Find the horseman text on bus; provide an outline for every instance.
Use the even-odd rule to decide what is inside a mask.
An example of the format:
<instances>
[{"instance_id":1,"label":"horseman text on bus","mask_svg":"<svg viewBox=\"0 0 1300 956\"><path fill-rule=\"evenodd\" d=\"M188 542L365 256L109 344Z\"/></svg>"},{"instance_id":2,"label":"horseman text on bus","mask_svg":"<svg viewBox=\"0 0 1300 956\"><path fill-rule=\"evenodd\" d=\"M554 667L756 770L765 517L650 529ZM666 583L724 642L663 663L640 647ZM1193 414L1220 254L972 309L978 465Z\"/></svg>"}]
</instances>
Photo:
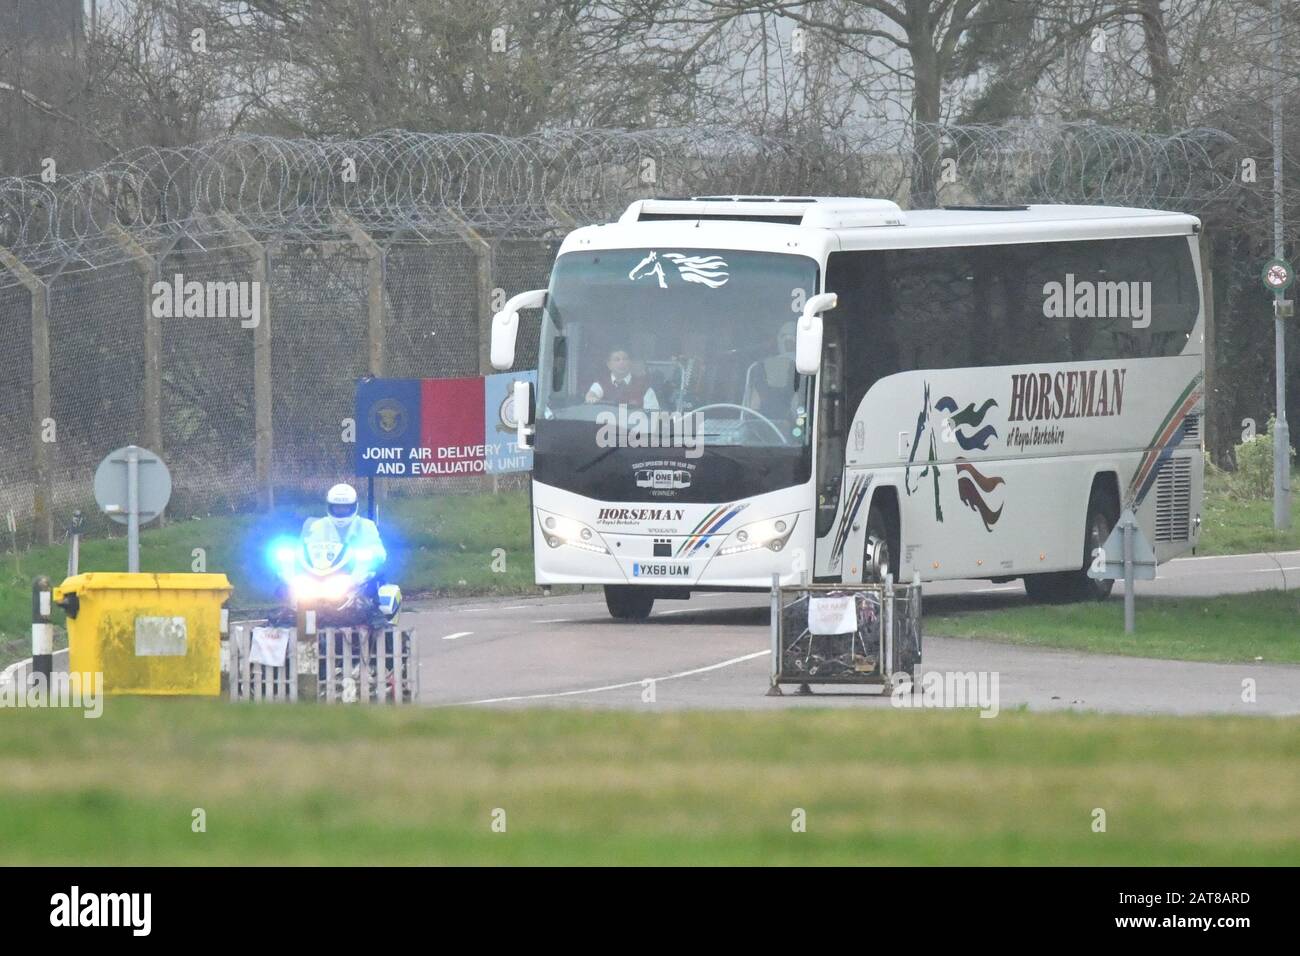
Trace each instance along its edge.
<instances>
[{"instance_id":1,"label":"horseman text on bus","mask_svg":"<svg viewBox=\"0 0 1300 956\"><path fill-rule=\"evenodd\" d=\"M1008 422L1113 416L1121 414L1126 368L1083 370L1016 374L1012 376L1011 404L1007 418Z\"/></svg>"}]
</instances>

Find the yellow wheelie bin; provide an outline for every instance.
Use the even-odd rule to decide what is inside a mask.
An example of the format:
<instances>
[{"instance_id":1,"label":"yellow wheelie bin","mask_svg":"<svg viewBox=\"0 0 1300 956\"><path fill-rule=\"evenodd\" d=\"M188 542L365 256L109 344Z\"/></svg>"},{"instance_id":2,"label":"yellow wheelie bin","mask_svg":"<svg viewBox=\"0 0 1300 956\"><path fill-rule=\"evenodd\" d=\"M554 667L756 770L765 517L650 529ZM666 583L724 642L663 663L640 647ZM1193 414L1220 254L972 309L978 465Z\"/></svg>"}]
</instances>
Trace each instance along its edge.
<instances>
[{"instance_id":1,"label":"yellow wheelie bin","mask_svg":"<svg viewBox=\"0 0 1300 956\"><path fill-rule=\"evenodd\" d=\"M89 572L68 578L53 590L54 601L66 612L69 643L69 672L103 674L104 691L109 694L218 695L220 690L221 609L233 590L225 574Z\"/></svg>"}]
</instances>

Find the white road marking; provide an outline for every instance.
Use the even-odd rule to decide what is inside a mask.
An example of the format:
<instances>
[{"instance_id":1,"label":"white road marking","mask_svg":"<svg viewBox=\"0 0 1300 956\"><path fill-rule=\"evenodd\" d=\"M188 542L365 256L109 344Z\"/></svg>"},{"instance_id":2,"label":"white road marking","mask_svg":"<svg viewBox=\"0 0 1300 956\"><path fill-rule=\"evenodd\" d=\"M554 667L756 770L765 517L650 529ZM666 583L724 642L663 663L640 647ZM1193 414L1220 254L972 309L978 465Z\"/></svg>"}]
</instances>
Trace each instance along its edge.
<instances>
[{"instance_id":1,"label":"white road marking","mask_svg":"<svg viewBox=\"0 0 1300 956\"><path fill-rule=\"evenodd\" d=\"M573 621L575 619L548 619L531 622L531 623L536 624L564 623Z\"/></svg>"},{"instance_id":2,"label":"white road marking","mask_svg":"<svg viewBox=\"0 0 1300 956\"><path fill-rule=\"evenodd\" d=\"M1300 566L1275 566L1266 568L1233 570L1229 569L1199 571L1183 576L1172 576L1164 578L1157 578L1157 580L1178 580L1184 577L1189 578L1217 575L1228 575L1249 574L1253 573L1276 574L1280 572L1300 570Z\"/></svg>"},{"instance_id":3,"label":"white road marking","mask_svg":"<svg viewBox=\"0 0 1300 956\"><path fill-rule=\"evenodd\" d=\"M0 675L0 687L13 681L13 675L20 668L28 667L32 662L32 658L28 657L18 661L8 666ZM56 657L61 654L65 655L69 652L67 648L53 650L52 656Z\"/></svg>"},{"instance_id":4,"label":"white road marking","mask_svg":"<svg viewBox=\"0 0 1300 956\"><path fill-rule=\"evenodd\" d=\"M591 600L578 602L567 602L555 601L545 598L538 598L535 602L530 604L504 606L494 605L459 607L454 605L432 606L422 609L432 613L450 613L454 612L475 613L489 611L494 611L524 609L548 609L560 607L567 607L604 606L599 596Z\"/></svg>"},{"instance_id":5,"label":"white road marking","mask_svg":"<svg viewBox=\"0 0 1300 956\"><path fill-rule=\"evenodd\" d=\"M0 686L7 685L13 681L13 674L20 668L25 667L31 663L32 658L26 658L8 666L0 675Z\"/></svg>"},{"instance_id":6,"label":"white road marking","mask_svg":"<svg viewBox=\"0 0 1300 956\"><path fill-rule=\"evenodd\" d=\"M442 640L455 640L463 637L472 635L474 632L467 632L458 632L443 636Z\"/></svg>"},{"instance_id":7,"label":"white road marking","mask_svg":"<svg viewBox=\"0 0 1300 956\"><path fill-rule=\"evenodd\" d=\"M655 678L648 678L603 686L559 692L512 696L471 701L467 704L485 704L575 696L643 686L647 683L665 681L697 675L747 661L770 654L770 650L764 650L710 665Z\"/></svg>"},{"instance_id":8,"label":"white road marking","mask_svg":"<svg viewBox=\"0 0 1300 956\"><path fill-rule=\"evenodd\" d=\"M1168 564L1173 565L1188 562L1215 560L1234 560L1265 557L1276 558L1300 556L1300 551L1286 551L1284 552L1264 552L1221 555L1209 555L1182 557L1171 559Z\"/></svg>"},{"instance_id":9,"label":"white road marking","mask_svg":"<svg viewBox=\"0 0 1300 956\"><path fill-rule=\"evenodd\" d=\"M534 603L522 605L500 606L494 605L459 607L453 605L418 608L421 613L471 613L523 609L542 609L546 610L563 607L578 607L595 609L604 609L604 604L600 596L593 596L590 600L578 601L561 601L544 598L538 598ZM735 596L732 592L703 592L692 595L692 599L714 599Z\"/></svg>"},{"instance_id":10,"label":"white road marking","mask_svg":"<svg viewBox=\"0 0 1300 956\"><path fill-rule=\"evenodd\" d=\"M529 606L536 607L568 607L603 606L603 602L600 596L596 596L589 600L570 602L554 602L549 599L543 599L537 603Z\"/></svg>"}]
</instances>

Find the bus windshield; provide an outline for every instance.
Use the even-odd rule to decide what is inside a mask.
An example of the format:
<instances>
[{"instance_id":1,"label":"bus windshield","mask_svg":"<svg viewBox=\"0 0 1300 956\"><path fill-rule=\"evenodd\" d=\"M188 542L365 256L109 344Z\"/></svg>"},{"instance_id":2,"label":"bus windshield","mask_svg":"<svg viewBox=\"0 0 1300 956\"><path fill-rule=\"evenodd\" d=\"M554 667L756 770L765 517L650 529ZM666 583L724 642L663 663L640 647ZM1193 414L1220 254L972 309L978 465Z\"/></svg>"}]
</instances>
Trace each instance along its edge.
<instances>
[{"instance_id":1,"label":"bus windshield","mask_svg":"<svg viewBox=\"0 0 1300 956\"><path fill-rule=\"evenodd\" d=\"M664 247L571 252L557 260L542 319L538 390L537 478L570 487L588 485L587 472L604 476L596 482L606 494L628 501L648 496L708 499L699 482L744 468L754 473L746 485L785 486L805 472L811 438L811 378L797 374L794 363L795 323L804 301L817 292L818 270L815 260L791 254ZM612 448L604 424L652 414L661 421L672 418L674 433L697 439L700 447L687 468L679 442L655 448L652 456L635 439ZM677 473L672 477L653 476L656 462ZM657 483L652 496L636 493Z\"/></svg>"}]
</instances>

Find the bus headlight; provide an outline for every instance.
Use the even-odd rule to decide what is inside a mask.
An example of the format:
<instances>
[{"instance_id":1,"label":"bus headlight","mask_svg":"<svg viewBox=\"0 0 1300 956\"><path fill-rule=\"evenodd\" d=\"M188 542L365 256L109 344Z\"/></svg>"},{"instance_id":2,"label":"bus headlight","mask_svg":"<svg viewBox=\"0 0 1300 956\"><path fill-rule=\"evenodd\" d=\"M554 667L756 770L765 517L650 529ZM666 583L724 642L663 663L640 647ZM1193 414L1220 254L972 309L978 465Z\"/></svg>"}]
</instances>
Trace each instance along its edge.
<instances>
[{"instance_id":1,"label":"bus headlight","mask_svg":"<svg viewBox=\"0 0 1300 956\"><path fill-rule=\"evenodd\" d=\"M731 555L766 548L773 551L779 551L783 549L793 532L798 516L794 514L748 524L730 534L718 551L718 555Z\"/></svg>"},{"instance_id":2,"label":"bus headlight","mask_svg":"<svg viewBox=\"0 0 1300 956\"><path fill-rule=\"evenodd\" d=\"M601 544L599 538L589 526L573 519L545 512L539 509L537 513L542 532L547 545L552 548L557 548L565 545L597 553L608 553L607 549Z\"/></svg>"}]
</instances>

